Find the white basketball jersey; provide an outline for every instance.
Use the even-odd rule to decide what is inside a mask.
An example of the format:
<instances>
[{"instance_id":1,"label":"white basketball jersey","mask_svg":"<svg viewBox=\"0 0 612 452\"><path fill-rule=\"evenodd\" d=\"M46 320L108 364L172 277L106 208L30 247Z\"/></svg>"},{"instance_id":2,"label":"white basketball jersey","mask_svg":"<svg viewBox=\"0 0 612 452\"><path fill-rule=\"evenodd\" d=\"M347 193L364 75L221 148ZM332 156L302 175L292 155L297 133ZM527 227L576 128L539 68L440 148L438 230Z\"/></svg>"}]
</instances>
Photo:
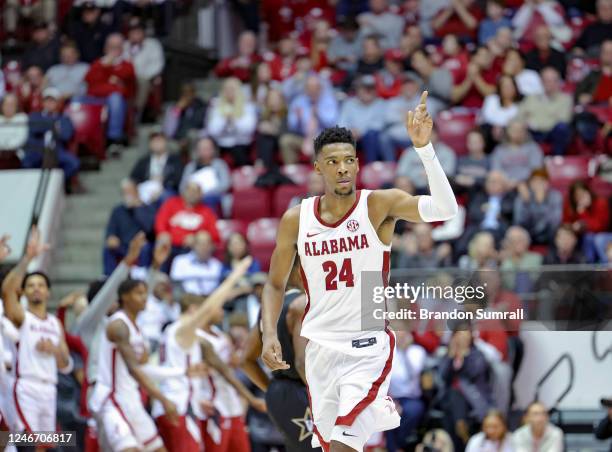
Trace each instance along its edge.
<instances>
[{"instance_id":1,"label":"white basketball jersey","mask_svg":"<svg viewBox=\"0 0 612 452\"><path fill-rule=\"evenodd\" d=\"M213 402L215 407L222 417L231 417L242 416L245 412L239 395L235 388L220 374L215 370L211 368L210 373L209 384ZM231 358L233 347L229 338L222 330L212 325L210 333L200 329L196 333L209 342L210 342L215 352L223 362L229 365Z\"/></svg>"},{"instance_id":2,"label":"white basketball jersey","mask_svg":"<svg viewBox=\"0 0 612 452\"><path fill-rule=\"evenodd\" d=\"M15 366L15 374L16 378L20 378L33 379L53 384L57 384L57 366L55 357L51 354L41 352L37 350L37 343L43 339L50 339L54 346L58 346L63 335L63 331L60 322L54 315L48 313L43 320L27 310L26 309L24 320L19 330L19 340L16 345L17 351Z\"/></svg>"},{"instance_id":3,"label":"white basketball jersey","mask_svg":"<svg viewBox=\"0 0 612 452\"><path fill-rule=\"evenodd\" d=\"M108 339L106 332L100 337L96 384L90 404L94 413L108 397L114 397L132 403L141 400L137 381L132 377L124 360L114 343ZM116 320L122 320L129 329L129 343L139 360L148 349L143 335L124 311L120 309L108 319L107 325Z\"/></svg>"},{"instance_id":4,"label":"white basketball jersey","mask_svg":"<svg viewBox=\"0 0 612 452\"><path fill-rule=\"evenodd\" d=\"M189 367L202 362L200 342L196 339L190 348L186 350L177 343L176 336L180 321L177 321L167 326L163 333L159 351L160 363L164 366L174 368L181 368L186 372ZM198 394L201 379L188 377L186 375L181 377L164 379L160 384L160 389L163 394L176 405L179 415L185 415L188 410L188 405L191 401L195 402L194 394ZM153 406L153 415L155 417L165 414L160 402L155 400ZM198 411L195 407L193 411Z\"/></svg>"},{"instance_id":5,"label":"white basketball jersey","mask_svg":"<svg viewBox=\"0 0 612 452\"><path fill-rule=\"evenodd\" d=\"M369 355L375 347L362 346L369 340L384 341L387 335L384 331L363 331L361 303L362 293L362 272L369 272L373 275L381 274L380 285L388 275L391 246L382 243L368 216L368 197L371 191L367 190L358 190L355 203L342 219L333 224L326 223L320 216L319 210L320 197L307 198L301 202L299 229L297 245L304 287L308 297L308 302L302 324L301 335L324 346L332 348L351 355Z\"/></svg>"}]
</instances>

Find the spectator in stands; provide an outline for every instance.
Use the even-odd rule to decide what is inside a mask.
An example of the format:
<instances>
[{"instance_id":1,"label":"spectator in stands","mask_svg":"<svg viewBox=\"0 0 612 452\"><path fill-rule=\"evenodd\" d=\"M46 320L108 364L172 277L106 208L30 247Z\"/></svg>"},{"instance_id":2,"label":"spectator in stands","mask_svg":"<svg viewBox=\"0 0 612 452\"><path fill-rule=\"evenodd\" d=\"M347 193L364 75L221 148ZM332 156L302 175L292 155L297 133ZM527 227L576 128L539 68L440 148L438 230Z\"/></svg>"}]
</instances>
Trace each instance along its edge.
<instances>
[{"instance_id":1,"label":"spectator in stands","mask_svg":"<svg viewBox=\"0 0 612 452\"><path fill-rule=\"evenodd\" d=\"M161 82L161 75L164 68L165 62L163 50L161 44L158 39L151 37L146 37L144 25L138 18L132 18L129 23L129 29L127 39L124 44L124 56L126 60L131 61L134 68L137 81L137 89L135 99L135 105L139 113L142 114L149 96L152 84Z\"/></svg>"},{"instance_id":2,"label":"spectator in stands","mask_svg":"<svg viewBox=\"0 0 612 452\"><path fill-rule=\"evenodd\" d=\"M541 73L544 68L549 67L553 67L560 75L563 80L565 76L567 64L565 54L552 46L552 35L549 29L546 25L541 25L534 31L534 41L535 47L526 54L526 68Z\"/></svg>"},{"instance_id":3,"label":"spectator in stands","mask_svg":"<svg viewBox=\"0 0 612 452\"><path fill-rule=\"evenodd\" d=\"M180 182L180 188L182 192L188 183L193 181L198 184L203 195L203 202L210 207L214 209L218 209L223 195L228 192L231 187L231 178L229 169L226 162L222 159L218 157L216 145L212 139L208 137L202 137L197 141L193 155L193 160L188 163L183 172L182 178Z\"/></svg>"},{"instance_id":4,"label":"spectator in stands","mask_svg":"<svg viewBox=\"0 0 612 452\"><path fill-rule=\"evenodd\" d=\"M581 35L575 44L575 46L585 51L589 56L596 56L599 52L599 47L607 40L612 40L612 0L597 0L596 4L597 20L589 25L582 31Z\"/></svg>"},{"instance_id":5,"label":"spectator in stands","mask_svg":"<svg viewBox=\"0 0 612 452\"><path fill-rule=\"evenodd\" d=\"M165 114L163 125L164 134L168 137L178 141L184 145L189 132L203 129L206 112L206 103L197 96L195 85L191 82L185 82L181 87L181 93L177 102L173 105L169 107Z\"/></svg>"},{"instance_id":6,"label":"spectator in stands","mask_svg":"<svg viewBox=\"0 0 612 452\"><path fill-rule=\"evenodd\" d=\"M85 78L88 85L88 94L95 97L103 98L108 109L108 121L107 138L114 151L118 145L124 141L124 130L126 118L128 111L128 105L135 93L136 87L136 79L133 65L123 57L124 38L121 34L115 33L108 36L105 47L105 53L103 57L95 61L91 66Z\"/></svg>"},{"instance_id":7,"label":"spectator in stands","mask_svg":"<svg viewBox=\"0 0 612 452\"><path fill-rule=\"evenodd\" d=\"M293 34L289 33L280 38L278 45L276 54L266 53L263 58L267 63L272 73L273 80L278 81L282 81L289 77L295 70L295 65L298 48L298 44L297 40Z\"/></svg>"},{"instance_id":8,"label":"spectator in stands","mask_svg":"<svg viewBox=\"0 0 612 452\"><path fill-rule=\"evenodd\" d=\"M12 93L8 93L3 97L1 106L0 117L0 151L16 151L22 148L28 137L28 118L26 114L19 111L19 100L16 94Z\"/></svg>"},{"instance_id":9,"label":"spectator in stands","mask_svg":"<svg viewBox=\"0 0 612 452\"><path fill-rule=\"evenodd\" d=\"M482 231L475 234L468 244L468 254L461 256L458 261L458 266L462 269L474 271L483 268L493 268L497 267L498 255L495 245L495 238L489 231Z\"/></svg>"},{"instance_id":10,"label":"spectator in stands","mask_svg":"<svg viewBox=\"0 0 612 452\"><path fill-rule=\"evenodd\" d=\"M468 204L467 219L467 225L463 236L461 237L456 245L456 252L458 256L466 253L467 249L467 244L476 233L480 231L488 231L492 233L498 243L501 240L507 228L511 223L513 210L514 198L514 193L509 190L510 186L507 178L503 172L494 170L489 172L486 179L484 192L477 189L470 194L470 203Z\"/></svg>"},{"instance_id":11,"label":"spectator in stands","mask_svg":"<svg viewBox=\"0 0 612 452\"><path fill-rule=\"evenodd\" d=\"M578 237L570 224L563 224L557 229L554 240L543 261L543 265L568 265L581 264L585 263L585 258L584 256L577 247L578 243Z\"/></svg>"},{"instance_id":12,"label":"spectator in stands","mask_svg":"<svg viewBox=\"0 0 612 452\"><path fill-rule=\"evenodd\" d=\"M257 124L256 141L257 158L267 170L272 170L277 168L277 153L279 149L279 141L281 136L287 132L287 106L284 98L282 94L279 90L273 89L268 92Z\"/></svg>"},{"instance_id":13,"label":"spectator in stands","mask_svg":"<svg viewBox=\"0 0 612 452\"><path fill-rule=\"evenodd\" d=\"M400 95L386 101L385 109L383 129L380 134L380 138L381 154L385 156L395 156L397 148L405 148L412 144L405 128L405 119L408 111L413 110L419 104L423 85L422 79L415 72L408 72L403 75L402 91ZM430 95L426 100L428 113L435 119L438 113L443 109L443 105L440 101Z\"/></svg>"},{"instance_id":14,"label":"spectator in stands","mask_svg":"<svg viewBox=\"0 0 612 452\"><path fill-rule=\"evenodd\" d=\"M491 52L496 60L497 61L503 60L508 51L516 47L516 43L513 39L512 32L511 28L507 27L500 27L497 31L494 37L487 42L487 47Z\"/></svg>"},{"instance_id":15,"label":"spectator in stands","mask_svg":"<svg viewBox=\"0 0 612 452\"><path fill-rule=\"evenodd\" d=\"M77 17L68 24L68 36L75 42L79 49L80 57L83 62L91 64L98 59L103 56L105 44L109 35L113 32L112 26L106 23L101 17L101 10L94 1L84 1L77 13Z\"/></svg>"},{"instance_id":16,"label":"spectator in stands","mask_svg":"<svg viewBox=\"0 0 612 452\"><path fill-rule=\"evenodd\" d=\"M377 35L381 37L380 44L384 49L397 47L403 32L404 26L404 21L401 16L388 10L388 0L369 0L369 11L360 14L357 18L362 36Z\"/></svg>"},{"instance_id":17,"label":"spectator in stands","mask_svg":"<svg viewBox=\"0 0 612 452\"><path fill-rule=\"evenodd\" d=\"M29 114L29 135L25 147L25 153L22 159L22 167L27 168L40 168L43 164L45 151L53 150L55 159L64 172L65 186L68 191L77 188L76 181L74 187L70 179L77 174L80 164L79 159L67 150L68 144L74 133L74 128L70 118L61 113L61 95L56 88L46 88L43 93L42 111Z\"/></svg>"},{"instance_id":18,"label":"spectator in stands","mask_svg":"<svg viewBox=\"0 0 612 452\"><path fill-rule=\"evenodd\" d=\"M489 450L494 450L498 452L514 452L514 448L512 444L512 434L508 430L507 424L504 416L500 411L494 410L490 410L482 421L482 431L471 437L465 449L466 452L481 452Z\"/></svg>"},{"instance_id":19,"label":"spectator in stands","mask_svg":"<svg viewBox=\"0 0 612 452\"><path fill-rule=\"evenodd\" d=\"M34 27L32 34L32 42L24 54L21 61L22 69L27 69L32 66L37 66L41 68L43 72L47 71L50 67L59 62L60 44L59 37L54 35L47 22L38 22ZM47 4L50 0L44 0Z\"/></svg>"},{"instance_id":20,"label":"spectator in stands","mask_svg":"<svg viewBox=\"0 0 612 452\"><path fill-rule=\"evenodd\" d=\"M222 275L222 279L225 279L238 264L242 259L250 255L248 242L246 238L242 233L234 232L228 238L225 247ZM247 271L247 275L253 275L256 273L261 272L261 263L256 259L252 257L252 262Z\"/></svg>"},{"instance_id":21,"label":"spectator in stands","mask_svg":"<svg viewBox=\"0 0 612 452\"><path fill-rule=\"evenodd\" d=\"M425 412L425 405L422 399L421 383L420 379L421 373L424 369L427 354L424 348L413 343L412 335L408 331L398 330L396 334L397 345L394 352L394 366L392 367L389 390L389 394L401 408L399 412L401 417L400 426L396 429L385 432L387 452L394 452L407 449L406 441L411 435L415 435L418 427Z\"/></svg>"},{"instance_id":22,"label":"spectator in stands","mask_svg":"<svg viewBox=\"0 0 612 452\"><path fill-rule=\"evenodd\" d=\"M173 0L155 0L135 1L127 2L119 0L119 8L115 9L115 14L120 17L126 13L141 18L148 23L153 22L154 29L156 37L162 37L167 36L170 30L173 19L173 11L176 7Z\"/></svg>"},{"instance_id":23,"label":"spectator in stands","mask_svg":"<svg viewBox=\"0 0 612 452\"><path fill-rule=\"evenodd\" d=\"M466 145L469 155L460 157L457 164L457 168L454 180L455 185L459 187L461 192L474 188L483 187L486 176L490 168L490 164L489 157L485 153L486 142L483 133L478 129L474 129L469 132L466 137Z\"/></svg>"},{"instance_id":24,"label":"spectator in stands","mask_svg":"<svg viewBox=\"0 0 612 452\"><path fill-rule=\"evenodd\" d=\"M478 32L478 45L486 45L489 40L494 37L499 29L503 27L511 27L511 21L504 16L504 4L503 0L487 0L486 5L486 18L480 22Z\"/></svg>"},{"instance_id":25,"label":"spectator in stands","mask_svg":"<svg viewBox=\"0 0 612 452\"><path fill-rule=\"evenodd\" d=\"M383 68L383 50L381 47L377 36L373 35L364 37L362 41L362 47L361 56L357 62L357 66L355 71L357 75L372 75L374 74Z\"/></svg>"},{"instance_id":26,"label":"spectator in stands","mask_svg":"<svg viewBox=\"0 0 612 452\"><path fill-rule=\"evenodd\" d=\"M565 202L563 210L563 223L567 223L571 224L574 231L579 234L586 233L596 233L606 231L609 225L609 208L607 200L602 197L596 197L588 186L584 181L574 181L569 188L569 194Z\"/></svg>"},{"instance_id":27,"label":"spectator in stands","mask_svg":"<svg viewBox=\"0 0 612 452\"><path fill-rule=\"evenodd\" d=\"M547 67L542 70L541 75L544 88L544 94L527 96L521 103L519 109L519 116L526 121L532 136L539 143L545 142L552 144L552 154L557 155L564 155L571 143L572 131L570 124L573 111L573 101L570 95L561 91L559 74L555 68Z\"/></svg>"},{"instance_id":28,"label":"spectator in stands","mask_svg":"<svg viewBox=\"0 0 612 452\"><path fill-rule=\"evenodd\" d=\"M332 38L327 53L330 66L338 70L343 71L349 74L355 71L358 59L362 50L361 38L359 34L359 27L354 17L347 17L341 19L337 25L338 34Z\"/></svg>"},{"instance_id":29,"label":"spectator in stands","mask_svg":"<svg viewBox=\"0 0 612 452\"><path fill-rule=\"evenodd\" d=\"M563 8L560 3L554 0L529 0L521 6L513 17L512 22L514 29L514 36L517 41L532 45L534 41L534 35L539 25L546 25L550 30L554 38L555 46L560 47L571 39L571 30L565 22L565 16Z\"/></svg>"},{"instance_id":30,"label":"spectator in stands","mask_svg":"<svg viewBox=\"0 0 612 452\"><path fill-rule=\"evenodd\" d=\"M461 78L459 76L455 78L452 94L452 101L467 107L481 108L485 96L495 93L496 83L498 77L499 71L494 64L494 58L492 53L487 47L479 46L473 55L467 67L467 71L465 77Z\"/></svg>"},{"instance_id":31,"label":"spectator in stands","mask_svg":"<svg viewBox=\"0 0 612 452\"><path fill-rule=\"evenodd\" d=\"M329 67L328 66L327 51L331 37L331 29L328 21L324 19L320 19L315 21L313 28L309 45L311 60L312 58L313 69L318 72Z\"/></svg>"},{"instance_id":32,"label":"spectator in stands","mask_svg":"<svg viewBox=\"0 0 612 452\"><path fill-rule=\"evenodd\" d=\"M504 272L503 276L504 286L508 289L520 294L529 293L533 287L533 282L528 271L538 270L542 263L542 255L529 251L531 240L528 232L520 226L514 225L507 229L502 245L502 249L500 253L502 258L500 270Z\"/></svg>"},{"instance_id":33,"label":"spectator in stands","mask_svg":"<svg viewBox=\"0 0 612 452\"><path fill-rule=\"evenodd\" d=\"M282 91L288 105L299 95L303 93L304 91L306 81L309 75L312 75L313 71L313 66L312 61L308 52L302 49L296 54L295 70L293 74L282 82ZM322 82L325 86L325 83L322 79Z\"/></svg>"},{"instance_id":34,"label":"spectator in stands","mask_svg":"<svg viewBox=\"0 0 612 452\"><path fill-rule=\"evenodd\" d=\"M39 112L42 109L43 99L42 95L45 85L44 73L39 66L31 66L25 73L25 77L22 79L17 91L22 108L25 113Z\"/></svg>"},{"instance_id":35,"label":"spectator in stands","mask_svg":"<svg viewBox=\"0 0 612 452\"><path fill-rule=\"evenodd\" d=\"M418 25L410 25L406 27L405 31L400 40L399 48L403 56L404 68L406 70L411 70L410 63L410 58L413 53L423 47L424 43L423 33Z\"/></svg>"},{"instance_id":36,"label":"spectator in stands","mask_svg":"<svg viewBox=\"0 0 612 452\"><path fill-rule=\"evenodd\" d=\"M452 95L453 79L450 71L443 67L436 67L423 50L417 50L412 55L410 61L411 67L424 80L423 89L428 91L430 96L434 96L440 101L445 104L450 100Z\"/></svg>"},{"instance_id":37,"label":"spectator in stands","mask_svg":"<svg viewBox=\"0 0 612 452\"><path fill-rule=\"evenodd\" d=\"M543 163L543 155L539 145L530 139L525 122L520 119L514 119L507 126L505 140L500 144L496 146L491 157L491 165L492 169L501 171L505 173L513 186L521 182L526 181L533 170L542 167Z\"/></svg>"},{"instance_id":38,"label":"spectator in stands","mask_svg":"<svg viewBox=\"0 0 612 452\"><path fill-rule=\"evenodd\" d=\"M441 403L445 413L444 423L445 430L451 433L456 449L461 450L469 440L470 425L475 422L481 423L487 413L492 407L492 398L489 379L489 367L485 358L481 351L475 347L470 324L464 324L455 327L449 343L447 355L441 360L438 369L443 385L444 396Z\"/></svg>"},{"instance_id":39,"label":"spectator in stands","mask_svg":"<svg viewBox=\"0 0 612 452\"><path fill-rule=\"evenodd\" d=\"M444 68L450 72L452 78L450 82L450 87L452 88L455 79L465 77L469 60L469 54L455 35L446 35L442 41L441 52L434 52L430 57L430 61L436 62L442 68Z\"/></svg>"},{"instance_id":40,"label":"spectator in stands","mask_svg":"<svg viewBox=\"0 0 612 452\"><path fill-rule=\"evenodd\" d=\"M417 152L411 147L404 150L399 160L396 172L397 175L406 176L412 181L418 193L423 193L428 190L427 177L424 168L418 166L419 158ZM435 127L431 135L431 142L436 146L436 154L439 161L448 177L452 177L455 174L457 163L456 155L452 149L444 143L439 141Z\"/></svg>"},{"instance_id":41,"label":"spectator in stands","mask_svg":"<svg viewBox=\"0 0 612 452\"><path fill-rule=\"evenodd\" d=\"M603 408L607 409L607 415L599 422L595 428L595 437L600 440L604 440L608 439L612 437L612 400L608 398L609 399L602 399L601 402Z\"/></svg>"},{"instance_id":42,"label":"spectator in stands","mask_svg":"<svg viewBox=\"0 0 612 452\"><path fill-rule=\"evenodd\" d=\"M242 166L250 163L250 146L253 140L257 122L257 118L255 105L247 99L242 88L242 84L238 78L232 77L224 80L220 96L212 100L206 123L206 133L214 139L218 145L222 154L226 153L232 156L235 166Z\"/></svg>"},{"instance_id":43,"label":"spectator in stands","mask_svg":"<svg viewBox=\"0 0 612 452\"><path fill-rule=\"evenodd\" d=\"M558 427L549 422L549 416L548 411L542 403L537 401L531 403L527 408L525 415L525 424L514 432L513 437L513 442L516 452L525 452L533 450L533 445L537 443L539 452L562 452L564 449L563 431Z\"/></svg>"},{"instance_id":44,"label":"spectator in stands","mask_svg":"<svg viewBox=\"0 0 612 452\"><path fill-rule=\"evenodd\" d=\"M137 184L142 200L147 204L158 199L160 195L164 192L163 198L173 195L178 193L179 185L182 176L183 168L182 162L180 156L169 151L166 137L160 132L152 132L149 137L148 144L149 154L142 157L136 162L130 173L130 178Z\"/></svg>"},{"instance_id":45,"label":"spectator in stands","mask_svg":"<svg viewBox=\"0 0 612 452\"><path fill-rule=\"evenodd\" d=\"M162 235L165 241L168 237L172 245L174 255L185 250L193 245L195 234L201 231L205 231L209 233L213 241L219 242L219 235L216 224L217 218L213 211L201 202L202 193L198 184L191 180L185 186L180 196L171 197L164 202L156 215L155 230L158 237Z\"/></svg>"},{"instance_id":46,"label":"spectator in stands","mask_svg":"<svg viewBox=\"0 0 612 452\"><path fill-rule=\"evenodd\" d=\"M575 94L577 102L581 105L595 104L608 105L612 96L612 39L608 39L603 42L601 46L600 57L600 69L591 71L577 86Z\"/></svg>"},{"instance_id":47,"label":"spectator in stands","mask_svg":"<svg viewBox=\"0 0 612 452\"><path fill-rule=\"evenodd\" d=\"M376 81L373 75L366 75L359 78L356 82L356 96L346 99L343 104L338 120L338 124L351 130L357 142L357 147L363 150L366 163L372 162L380 159L383 160L393 161L396 155L381 155L381 151L379 141L379 133L382 128L385 105L383 100L378 98L376 94Z\"/></svg>"},{"instance_id":48,"label":"spectator in stands","mask_svg":"<svg viewBox=\"0 0 612 452\"><path fill-rule=\"evenodd\" d=\"M219 77L234 77L243 82L247 82L251 79L251 75L255 66L261 61L261 57L257 53L257 39L255 34L251 31L245 31L240 34L238 41L238 54L232 57L226 58L219 62L215 68L214 72Z\"/></svg>"},{"instance_id":49,"label":"spectator in stands","mask_svg":"<svg viewBox=\"0 0 612 452\"><path fill-rule=\"evenodd\" d=\"M503 75L498 79L496 93L487 96L484 101L481 112L481 118L485 125L486 129L490 129L493 140L497 142L500 141L504 129L517 115L519 111L519 103L521 99L517 86L514 80L511 76Z\"/></svg>"},{"instance_id":50,"label":"spectator in stands","mask_svg":"<svg viewBox=\"0 0 612 452\"><path fill-rule=\"evenodd\" d=\"M308 175L307 186L307 192L302 196L296 196L290 201L289 208L293 207L298 204L304 199L315 196L322 196L325 190L324 181L321 175L316 173L313 171Z\"/></svg>"},{"instance_id":51,"label":"spectator in stands","mask_svg":"<svg viewBox=\"0 0 612 452\"><path fill-rule=\"evenodd\" d=\"M413 233L405 233L402 242L402 249L399 250L399 255L396 264L398 268L438 268L451 265L451 247L446 243L436 246L432 236L432 227L427 223L418 223L413 228Z\"/></svg>"},{"instance_id":52,"label":"spectator in stands","mask_svg":"<svg viewBox=\"0 0 612 452\"><path fill-rule=\"evenodd\" d=\"M122 202L114 207L107 224L105 235L105 246L103 252L103 261L104 273L107 277L113 272L118 264L126 255L130 243L137 233L141 231L145 233L149 240L153 238L155 215L160 204L156 203L149 205L144 204L140 198L136 183L129 179L123 179L121 183L121 190ZM138 261L141 266L148 266L151 260L151 246L143 245Z\"/></svg>"},{"instance_id":53,"label":"spectator in stands","mask_svg":"<svg viewBox=\"0 0 612 452\"><path fill-rule=\"evenodd\" d=\"M260 63L256 66L255 73L248 88L248 96L251 101L255 103L257 109L257 113L259 114L265 100L267 94L277 82L272 79L272 72L270 64L266 61Z\"/></svg>"},{"instance_id":54,"label":"spectator in stands","mask_svg":"<svg viewBox=\"0 0 612 452\"><path fill-rule=\"evenodd\" d=\"M19 0L7 0L2 4L3 14L3 19L4 31L7 35L7 44L15 46L15 36L19 22L20 17L24 17L39 24L44 22L49 23L54 23L56 16L56 11L57 7L56 0L34 0L27 3Z\"/></svg>"},{"instance_id":55,"label":"spectator in stands","mask_svg":"<svg viewBox=\"0 0 612 452\"><path fill-rule=\"evenodd\" d=\"M447 5L436 14L432 21L432 26L435 31L435 36L441 38L448 34L455 34L462 40L476 41L478 29L478 23L485 16L475 0L454 0Z\"/></svg>"},{"instance_id":56,"label":"spectator in stands","mask_svg":"<svg viewBox=\"0 0 612 452\"><path fill-rule=\"evenodd\" d=\"M296 163L301 152L309 156L313 155L313 139L324 128L334 126L338 116L338 103L332 90L325 87L319 76L310 74L306 79L304 93L297 96L290 104L288 115L288 129L290 133L282 136L280 142L282 157L285 164Z\"/></svg>"},{"instance_id":57,"label":"spectator in stands","mask_svg":"<svg viewBox=\"0 0 612 452\"><path fill-rule=\"evenodd\" d=\"M545 168L533 170L527 182L519 184L517 188L518 195L515 200L514 207L514 223L523 227L528 231L533 243L545 245L551 242L557 229L561 223L563 204L563 197L558 191L550 188L548 174Z\"/></svg>"},{"instance_id":58,"label":"spectator in stands","mask_svg":"<svg viewBox=\"0 0 612 452\"><path fill-rule=\"evenodd\" d=\"M526 69L524 57L518 49L510 49L506 54L502 67L502 73L513 77L518 88L518 91L521 95L526 96L536 94L542 94L544 90L539 73L530 69Z\"/></svg>"},{"instance_id":59,"label":"spectator in stands","mask_svg":"<svg viewBox=\"0 0 612 452\"><path fill-rule=\"evenodd\" d=\"M89 65L86 63L79 62L79 52L75 43L71 42L67 42L62 45L60 53L60 63L49 68L46 74L46 79L48 86L56 88L59 90L64 100L68 100L74 96L80 96L86 93L85 77L89 69Z\"/></svg>"},{"instance_id":60,"label":"spectator in stands","mask_svg":"<svg viewBox=\"0 0 612 452\"><path fill-rule=\"evenodd\" d=\"M403 52L399 49L388 49L384 55L384 68L375 74L376 87L376 91L379 97L383 99L387 99L398 96L401 92L404 56Z\"/></svg>"},{"instance_id":61,"label":"spectator in stands","mask_svg":"<svg viewBox=\"0 0 612 452\"><path fill-rule=\"evenodd\" d=\"M214 250L214 242L209 232L205 231L196 232L192 237L193 243L189 252L177 255L173 260L170 272L170 278L174 281L181 283L183 290L191 294L207 296L215 290L221 281L223 266L221 262L213 256Z\"/></svg>"},{"instance_id":62,"label":"spectator in stands","mask_svg":"<svg viewBox=\"0 0 612 452\"><path fill-rule=\"evenodd\" d=\"M427 452L431 451L440 452L454 452L455 450L452 439L446 431L442 429L434 429L426 432L421 443L416 446L415 452Z\"/></svg>"}]
</instances>

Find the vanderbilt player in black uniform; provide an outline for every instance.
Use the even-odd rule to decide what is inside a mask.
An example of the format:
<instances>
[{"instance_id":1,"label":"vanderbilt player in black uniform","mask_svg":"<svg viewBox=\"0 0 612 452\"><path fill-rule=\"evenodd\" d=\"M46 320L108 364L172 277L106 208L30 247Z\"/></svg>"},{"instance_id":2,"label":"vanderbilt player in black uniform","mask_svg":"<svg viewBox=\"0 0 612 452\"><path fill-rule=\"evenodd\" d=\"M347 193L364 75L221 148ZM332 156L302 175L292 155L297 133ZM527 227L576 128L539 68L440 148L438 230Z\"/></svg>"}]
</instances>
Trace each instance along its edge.
<instances>
[{"instance_id":1,"label":"vanderbilt player in black uniform","mask_svg":"<svg viewBox=\"0 0 612 452\"><path fill-rule=\"evenodd\" d=\"M300 336L301 322L307 302L306 297L301 288L298 260L297 256L288 283L291 288L285 293L283 305L278 324L278 336L283 352L283 358L289 365L289 369L273 371L271 380L258 362L262 349L262 335L259 322L251 331L242 363L242 369L253 382L267 394L265 398L269 416L283 435L287 452L314 451L311 445L312 425L312 417L310 412L304 365L305 348L308 340Z\"/></svg>"}]
</instances>

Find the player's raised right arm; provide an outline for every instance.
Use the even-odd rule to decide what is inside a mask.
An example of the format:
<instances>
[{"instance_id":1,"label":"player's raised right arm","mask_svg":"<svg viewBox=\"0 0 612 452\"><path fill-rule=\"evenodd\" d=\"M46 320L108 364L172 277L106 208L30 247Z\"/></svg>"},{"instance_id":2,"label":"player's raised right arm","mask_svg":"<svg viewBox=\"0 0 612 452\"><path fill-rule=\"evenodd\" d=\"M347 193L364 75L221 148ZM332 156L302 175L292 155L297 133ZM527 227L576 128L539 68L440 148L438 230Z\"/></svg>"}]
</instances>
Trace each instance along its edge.
<instances>
[{"instance_id":1,"label":"player's raised right arm","mask_svg":"<svg viewBox=\"0 0 612 452\"><path fill-rule=\"evenodd\" d=\"M263 344L262 359L271 370L288 369L289 365L282 359L282 351L277 335L277 324L282 307L283 299L287 281L292 268L295 256L299 225L300 205L286 211L280 222L277 237L276 246L272 255L268 279L263 289L262 302L262 314Z\"/></svg>"}]
</instances>

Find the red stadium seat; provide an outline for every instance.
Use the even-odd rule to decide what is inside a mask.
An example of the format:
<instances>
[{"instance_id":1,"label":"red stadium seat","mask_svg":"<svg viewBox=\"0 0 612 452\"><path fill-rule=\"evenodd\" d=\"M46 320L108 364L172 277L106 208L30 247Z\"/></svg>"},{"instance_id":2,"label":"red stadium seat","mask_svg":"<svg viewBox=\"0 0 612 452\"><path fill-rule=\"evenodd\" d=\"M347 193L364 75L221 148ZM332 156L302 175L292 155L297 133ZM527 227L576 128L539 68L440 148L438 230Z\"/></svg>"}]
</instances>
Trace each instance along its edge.
<instances>
[{"instance_id":1,"label":"red stadium seat","mask_svg":"<svg viewBox=\"0 0 612 452\"><path fill-rule=\"evenodd\" d=\"M70 117L75 129L73 142L77 149L83 147L100 160L105 160L105 129L106 109L104 105L100 105L72 102L65 109L65 114Z\"/></svg>"},{"instance_id":2,"label":"red stadium seat","mask_svg":"<svg viewBox=\"0 0 612 452\"><path fill-rule=\"evenodd\" d=\"M232 218L249 222L259 218L271 216L271 204L270 193L268 190L256 187L251 187L233 191Z\"/></svg>"},{"instance_id":3,"label":"red stadium seat","mask_svg":"<svg viewBox=\"0 0 612 452\"><path fill-rule=\"evenodd\" d=\"M573 181L587 179L591 174L590 163L591 159L587 156L554 156L552 157L547 157L545 161L546 168L548 172L550 181L552 187L564 193L565 193Z\"/></svg>"},{"instance_id":4,"label":"red stadium seat","mask_svg":"<svg viewBox=\"0 0 612 452\"><path fill-rule=\"evenodd\" d=\"M589 186L595 195L602 197L607 198L612 198L612 183L598 176L596 176L590 181Z\"/></svg>"},{"instance_id":5,"label":"red stadium seat","mask_svg":"<svg viewBox=\"0 0 612 452\"><path fill-rule=\"evenodd\" d=\"M234 219L218 219L216 224L223 244L227 241L231 234L236 233L240 233L246 236L247 227L246 223L240 220Z\"/></svg>"},{"instance_id":6,"label":"red stadium seat","mask_svg":"<svg viewBox=\"0 0 612 452\"><path fill-rule=\"evenodd\" d=\"M295 184L300 185L304 185L307 183L309 175L313 171L311 165L301 164L289 164L281 167L281 173L291 179Z\"/></svg>"},{"instance_id":7,"label":"red stadium seat","mask_svg":"<svg viewBox=\"0 0 612 452\"><path fill-rule=\"evenodd\" d=\"M250 246L251 255L255 258L260 261L263 271L268 271L270 264L270 259L276 243L276 237L279 221L277 218L261 218L250 223L248 227L247 236Z\"/></svg>"},{"instance_id":8,"label":"red stadium seat","mask_svg":"<svg viewBox=\"0 0 612 452\"><path fill-rule=\"evenodd\" d=\"M396 162L381 162L377 161L365 165L361 168L359 174L362 187L368 189L378 189L385 183L392 182L395 176L396 166L397 166Z\"/></svg>"},{"instance_id":9,"label":"red stadium seat","mask_svg":"<svg viewBox=\"0 0 612 452\"><path fill-rule=\"evenodd\" d=\"M308 188L304 185L281 185L275 190L273 198L273 217L281 217L287 209L292 199L297 196L304 196L307 192Z\"/></svg>"},{"instance_id":10,"label":"red stadium seat","mask_svg":"<svg viewBox=\"0 0 612 452\"><path fill-rule=\"evenodd\" d=\"M232 182L232 186L234 190L240 190L248 188L254 187L255 182L259 176L263 173L263 169L257 169L256 167L247 165L234 169L231 174Z\"/></svg>"},{"instance_id":11,"label":"red stadium seat","mask_svg":"<svg viewBox=\"0 0 612 452\"><path fill-rule=\"evenodd\" d=\"M466 137L469 131L474 128L476 121L476 114L471 112L443 111L438 116L436 120L437 131L439 140L451 147L455 152L457 156L467 155Z\"/></svg>"}]
</instances>

